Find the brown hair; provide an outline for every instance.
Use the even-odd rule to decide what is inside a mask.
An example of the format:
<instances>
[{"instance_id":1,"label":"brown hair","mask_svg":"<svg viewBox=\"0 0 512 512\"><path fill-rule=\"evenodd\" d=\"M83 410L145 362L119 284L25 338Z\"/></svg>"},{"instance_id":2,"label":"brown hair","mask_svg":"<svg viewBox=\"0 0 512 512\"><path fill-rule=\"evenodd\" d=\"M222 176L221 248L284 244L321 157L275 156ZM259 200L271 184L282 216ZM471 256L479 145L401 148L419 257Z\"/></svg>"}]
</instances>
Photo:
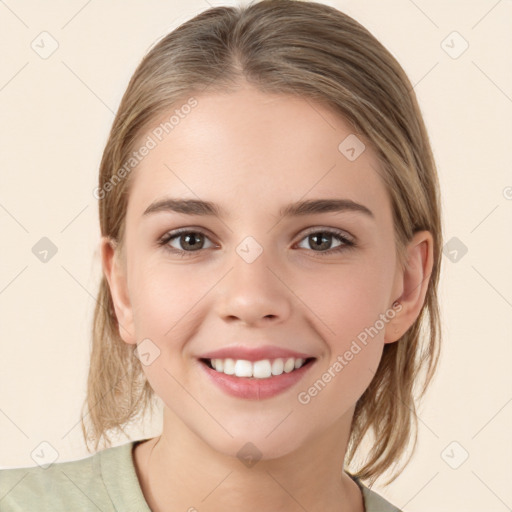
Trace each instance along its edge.
<instances>
[{"instance_id":1,"label":"brown hair","mask_svg":"<svg viewBox=\"0 0 512 512\"><path fill-rule=\"evenodd\" d=\"M351 474L359 478L374 480L397 462L407 450L414 425L414 445L406 462L385 484L392 482L408 463L416 447L417 437L416 401L422 398L434 374L439 357L441 333L437 289L441 259L442 234L438 178L428 136L413 88L401 66L371 33L352 18L334 8L320 3L294 0L263 0L246 6L210 8L186 22L160 40L141 61L130 81L115 118L101 161L99 177L99 213L101 234L112 239L122 254L124 223L131 179L119 179L119 169L129 159L137 141L154 121L185 98L206 88L213 91L231 91L243 79L263 92L295 95L327 105L351 124L355 132L375 151L380 163L379 171L392 201L397 254L404 269L404 247L417 230L431 231L434 242L434 262L423 307L416 321L397 342L385 344L379 367L372 381L356 404L345 464L350 464L365 435L372 433L374 438L364 464ZM102 437L111 446L107 431L118 430L144 412L155 396L130 345L121 339L108 283L103 274L100 284L92 329L92 350L85 403L91 426L87 429L82 418L82 429L86 443L94 440L96 451ZM416 396L414 385L421 381L423 385Z\"/></svg>"}]
</instances>

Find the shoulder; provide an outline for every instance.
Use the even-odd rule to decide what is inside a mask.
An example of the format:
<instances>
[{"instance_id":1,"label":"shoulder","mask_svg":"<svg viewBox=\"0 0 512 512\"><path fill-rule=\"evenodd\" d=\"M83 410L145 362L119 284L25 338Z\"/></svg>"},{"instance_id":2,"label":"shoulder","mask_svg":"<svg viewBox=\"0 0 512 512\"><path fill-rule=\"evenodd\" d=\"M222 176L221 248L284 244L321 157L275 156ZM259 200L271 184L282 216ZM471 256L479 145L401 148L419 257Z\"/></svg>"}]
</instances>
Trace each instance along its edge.
<instances>
[{"instance_id":1,"label":"shoulder","mask_svg":"<svg viewBox=\"0 0 512 512\"><path fill-rule=\"evenodd\" d=\"M357 483L361 490L363 497L365 509L365 512L402 512L402 510L398 508L385 499L380 495L376 492L372 490L362 483L358 478L352 477L355 482Z\"/></svg>"},{"instance_id":2,"label":"shoulder","mask_svg":"<svg viewBox=\"0 0 512 512\"><path fill-rule=\"evenodd\" d=\"M99 459L98 453L80 460L56 463L52 464L48 467L40 466L6 469L0 470L0 510L7 512L15 512L27 510L63 510L71 504L81 506L83 510L88 510L87 506L92 505L90 497L104 499L104 488L99 470Z\"/></svg>"},{"instance_id":3,"label":"shoulder","mask_svg":"<svg viewBox=\"0 0 512 512\"><path fill-rule=\"evenodd\" d=\"M95 511L112 512L116 510L111 495L120 489L117 479L122 479L127 472L130 476L131 450L132 442L123 445L106 449L88 457L79 460L54 463L45 468L41 466L4 469L0 470L0 508L1 512L47 511L58 512L72 509L84 511Z\"/></svg>"}]
</instances>

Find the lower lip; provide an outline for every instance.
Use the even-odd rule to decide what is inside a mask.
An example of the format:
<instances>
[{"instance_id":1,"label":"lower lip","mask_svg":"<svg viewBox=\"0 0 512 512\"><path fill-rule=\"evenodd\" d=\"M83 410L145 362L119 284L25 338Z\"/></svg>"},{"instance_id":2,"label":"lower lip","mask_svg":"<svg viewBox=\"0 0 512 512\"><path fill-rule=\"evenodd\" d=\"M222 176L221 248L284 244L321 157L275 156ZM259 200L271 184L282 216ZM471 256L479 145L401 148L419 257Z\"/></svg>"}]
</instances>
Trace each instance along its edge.
<instances>
[{"instance_id":1,"label":"lower lip","mask_svg":"<svg viewBox=\"0 0 512 512\"><path fill-rule=\"evenodd\" d=\"M256 378L238 377L218 372L208 366L204 362L200 362L200 365L206 373L209 378L222 390L228 394L240 398L258 400L272 397L285 391L298 383L316 360L312 360L307 364L289 373L284 372L280 375L262 379Z\"/></svg>"}]
</instances>

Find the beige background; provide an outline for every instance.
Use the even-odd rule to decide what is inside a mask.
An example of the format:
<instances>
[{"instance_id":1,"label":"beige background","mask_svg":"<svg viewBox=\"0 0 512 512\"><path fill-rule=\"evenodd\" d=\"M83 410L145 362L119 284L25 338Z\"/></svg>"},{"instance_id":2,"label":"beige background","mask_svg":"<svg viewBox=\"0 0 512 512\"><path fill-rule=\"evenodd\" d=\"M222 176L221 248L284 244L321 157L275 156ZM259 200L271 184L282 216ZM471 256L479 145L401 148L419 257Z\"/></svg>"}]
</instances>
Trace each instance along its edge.
<instances>
[{"instance_id":1,"label":"beige background","mask_svg":"<svg viewBox=\"0 0 512 512\"><path fill-rule=\"evenodd\" d=\"M0 36L1 40L0 95L1 124L0 219L1 224L0 307L1 348L0 367L0 467L35 466L31 453L44 440L58 452L59 461L87 457L78 420L85 391L92 315L99 276L97 200L92 195L101 154L115 111L133 70L148 47L173 28L212 5L227 5L233 2L193 1L57 1L40 3L30 0L0 2ZM439 373L419 411L419 446L414 458L401 476L386 489L376 484L373 488L407 512L476 511L499 512L511 509L512 412L511 343L512 321L512 171L510 151L512 136L512 1L351 0L325 2L346 12L362 23L395 55L410 77L423 110L438 165L443 195L445 242L455 236L469 251L455 263L445 256L440 289L443 313L444 345ZM42 237L48 237L59 251L44 264L31 250ZM159 434L159 420L152 425L129 431L134 439ZM59 44L57 50L44 60L31 46L42 52L51 50L52 38ZM453 59L464 43L461 37L470 45L464 53ZM470 456L455 470L466 453ZM38 36L45 30L52 36Z\"/></svg>"}]
</instances>

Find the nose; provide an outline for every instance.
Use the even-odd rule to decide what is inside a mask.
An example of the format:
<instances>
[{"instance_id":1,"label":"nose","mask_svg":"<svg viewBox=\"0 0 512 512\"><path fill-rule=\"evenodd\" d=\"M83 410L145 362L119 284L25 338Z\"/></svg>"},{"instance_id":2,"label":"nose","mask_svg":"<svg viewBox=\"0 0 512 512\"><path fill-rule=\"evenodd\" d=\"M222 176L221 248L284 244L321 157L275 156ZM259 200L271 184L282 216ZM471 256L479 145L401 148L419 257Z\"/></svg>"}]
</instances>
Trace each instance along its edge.
<instances>
[{"instance_id":1,"label":"nose","mask_svg":"<svg viewBox=\"0 0 512 512\"><path fill-rule=\"evenodd\" d=\"M267 252L263 251L254 261L250 262L237 254L231 260L230 270L217 288L217 312L220 317L227 322L241 322L248 325L266 325L270 322L279 323L284 321L291 315L293 294L277 267L267 256Z\"/></svg>"}]
</instances>

